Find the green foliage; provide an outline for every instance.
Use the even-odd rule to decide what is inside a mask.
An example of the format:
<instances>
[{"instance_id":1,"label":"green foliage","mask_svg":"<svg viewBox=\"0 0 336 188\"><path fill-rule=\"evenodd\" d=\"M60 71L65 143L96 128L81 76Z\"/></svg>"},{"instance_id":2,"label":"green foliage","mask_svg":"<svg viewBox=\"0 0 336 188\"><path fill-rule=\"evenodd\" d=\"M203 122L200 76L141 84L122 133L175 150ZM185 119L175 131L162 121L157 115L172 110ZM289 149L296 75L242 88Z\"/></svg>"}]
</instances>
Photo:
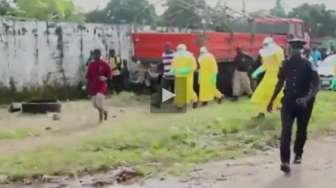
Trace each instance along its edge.
<instances>
[{"instance_id":1,"label":"green foliage","mask_svg":"<svg viewBox=\"0 0 336 188\"><path fill-rule=\"evenodd\" d=\"M272 10L271 8L271 13L273 16L282 17L286 17L286 14L285 9L284 9L282 0L277 0L276 3L275 7Z\"/></svg>"},{"instance_id":2,"label":"green foliage","mask_svg":"<svg viewBox=\"0 0 336 188\"><path fill-rule=\"evenodd\" d=\"M8 0L0 0L0 15L6 15L10 9L10 4L6 1Z\"/></svg>"},{"instance_id":3,"label":"green foliage","mask_svg":"<svg viewBox=\"0 0 336 188\"><path fill-rule=\"evenodd\" d=\"M186 0L182 1L176 0L167 0L167 4L168 8L165 12L162 17L162 24L168 26L174 26L184 28L201 28L202 26L202 17L204 20L205 19L204 15L203 16L201 15L205 13L201 11L205 9L206 9L206 2L203 0Z\"/></svg>"},{"instance_id":4,"label":"green foliage","mask_svg":"<svg viewBox=\"0 0 336 188\"><path fill-rule=\"evenodd\" d=\"M84 16L78 11L77 10L74 4L71 0L18 0L16 3L18 8L17 11L18 11L20 16L23 17L34 18L42 20L60 20L65 21L63 20L70 21L84 21Z\"/></svg>"},{"instance_id":5,"label":"green foliage","mask_svg":"<svg viewBox=\"0 0 336 188\"><path fill-rule=\"evenodd\" d=\"M16 9L13 8L9 2L9 0L0 0L0 16L15 16L17 13Z\"/></svg>"},{"instance_id":6,"label":"green foliage","mask_svg":"<svg viewBox=\"0 0 336 188\"><path fill-rule=\"evenodd\" d=\"M331 48L335 49L336 45L336 38L332 36L327 36L329 37L325 37L321 39L322 46L321 44L322 49L323 48L327 48L325 49Z\"/></svg>"},{"instance_id":7,"label":"green foliage","mask_svg":"<svg viewBox=\"0 0 336 188\"><path fill-rule=\"evenodd\" d=\"M306 25L307 25L311 28L311 32L313 36L318 37L331 36L335 36L336 25L330 23L335 23L336 21L336 13L334 10L330 10L323 4L309 4L305 3L293 9L289 14L290 17L294 17L299 18L305 21Z\"/></svg>"},{"instance_id":8,"label":"green foliage","mask_svg":"<svg viewBox=\"0 0 336 188\"><path fill-rule=\"evenodd\" d=\"M95 10L91 12L87 15L88 22L97 22L117 24L133 23L146 24L152 24L156 22L157 16L155 11L155 7L146 0L111 0L106 7L102 10Z\"/></svg>"}]
</instances>

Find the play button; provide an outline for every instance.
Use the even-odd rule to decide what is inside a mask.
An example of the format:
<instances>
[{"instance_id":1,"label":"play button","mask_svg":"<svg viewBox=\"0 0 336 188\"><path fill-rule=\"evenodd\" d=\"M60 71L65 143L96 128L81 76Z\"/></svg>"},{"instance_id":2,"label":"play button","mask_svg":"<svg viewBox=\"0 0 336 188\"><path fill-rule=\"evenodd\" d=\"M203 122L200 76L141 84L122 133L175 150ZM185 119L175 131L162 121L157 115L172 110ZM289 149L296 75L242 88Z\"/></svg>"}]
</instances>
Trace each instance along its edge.
<instances>
[{"instance_id":1,"label":"play button","mask_svg":"<svg viewBox=\"0 0 336 188\"><path fill-rule=\"evenodd\" d=\"M178 77L174 78L174 84L177 83L179 84L175 85L170 85L167 83L163 84L159 87L155 87L152 89L154 89L152 93L151 92L150 108L150 112L153 113L186 113L187 111L187 90L185 87L187 84L187 79L183 77ZM182 101L186 101L184 105L182 104L184 106L178 106L176 105L184 102ZM175 95L176 92L179 95ZM181 87L176 87L179 85Z\"/></svg>"},{"instance_id":2,"label":"play button","mask_svg":"<svg viewBox=\"0 0 336 188\"><path fill-rule=\"evenodd\" d=\"M166 102L171 99L177 96L173 93L163 88L162 91L162 103Z\"/></svg>"}]
</instances>

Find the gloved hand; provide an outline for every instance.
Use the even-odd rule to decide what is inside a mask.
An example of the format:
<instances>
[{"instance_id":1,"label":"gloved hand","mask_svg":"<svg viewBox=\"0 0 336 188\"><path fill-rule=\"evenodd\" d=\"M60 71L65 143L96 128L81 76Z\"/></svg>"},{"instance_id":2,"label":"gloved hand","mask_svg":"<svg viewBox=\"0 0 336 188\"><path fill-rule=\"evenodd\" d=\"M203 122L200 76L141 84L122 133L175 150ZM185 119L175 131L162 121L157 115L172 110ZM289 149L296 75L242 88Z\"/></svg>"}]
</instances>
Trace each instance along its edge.
<instances>
[{"instance_id":1,"label":"gloved hand","mask_svg":"<svg viewBox=\"0 0 336 188\"><path fill-rule=\"evenodd\" d=\"M100 75L99 80L103 82L107 81L107 77L103 76L101 76Z\"/></svg>"},{"instance_id":2,"label":"gloved hand","mask_svg":"<svg viewBox=\"0 0 336 188\"><path fill-rule=\"evenodd\" d=\"M336 77L334 77L331 84L330 89L336 91Z\"/></svg>"},{"instance_id":3,"label":"gloved hand","mask_svg":"<svg viewBox=\"0 0 336 188\"><path fill-rule=\"evenodd\" d=\"M180 68L178 72L180 72L178 73L184 76L188 75L192 70L191 68Z\"/></svg>"},{"instance_id":4,"label":"gloved hand","mask_svg":"<svg viewBox=\"0 0 336 188\"><path fill-rule=\"evenodd\" d=\"M211 82L212 84L217 85L217 81L218 79L217 74L214 74L212 77Z\"/></svg>"},{"instance_id":5,"label":"gloved hand","mask_svg":"<svg viewBox=\"0 0 336 188\"><path fill-rule=\"evenodd\" d=\"M254 79L256 79L260 76L259 75L263 73L264 71L262 67L260 67L254 71L252 75L253 80Z\"/></svg>"}]
</instances>

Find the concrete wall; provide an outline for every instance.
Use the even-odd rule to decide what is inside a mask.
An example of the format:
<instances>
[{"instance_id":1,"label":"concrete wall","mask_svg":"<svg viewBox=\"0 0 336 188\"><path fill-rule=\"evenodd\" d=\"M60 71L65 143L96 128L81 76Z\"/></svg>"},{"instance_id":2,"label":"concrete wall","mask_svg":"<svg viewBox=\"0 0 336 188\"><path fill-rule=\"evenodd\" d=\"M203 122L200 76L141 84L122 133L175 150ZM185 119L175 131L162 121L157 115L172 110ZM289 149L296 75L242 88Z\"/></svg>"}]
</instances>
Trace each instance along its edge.
<instances>
[{"instance_id":1,"label":"concrete wall","mask_svg":"<svg viewBox=\"0 0 336 188\"><path fill-rule=\"evenodd\" d=\"M65 23L30 22L0 20L0 86L10 87L10 83L14 83L17 89L28 88L39 86L58 84L75 85L85 76L85 66L91 50L95 48L100 48L105 56L108 50L114 48L125 59L129 60L131 56L131 51L130 26L124 26L107 25L91 24Z\"/></svg>"}]
</instances>

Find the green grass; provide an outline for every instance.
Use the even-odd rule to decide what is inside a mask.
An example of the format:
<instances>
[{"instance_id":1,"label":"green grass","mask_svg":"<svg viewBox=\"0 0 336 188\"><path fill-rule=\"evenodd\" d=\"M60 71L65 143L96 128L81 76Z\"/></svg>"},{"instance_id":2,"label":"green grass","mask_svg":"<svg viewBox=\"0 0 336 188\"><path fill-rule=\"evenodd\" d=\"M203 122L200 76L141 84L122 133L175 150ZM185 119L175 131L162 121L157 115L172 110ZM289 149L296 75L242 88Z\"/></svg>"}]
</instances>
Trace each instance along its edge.
<instances>
[{"instance_id":1,"label":"green grass","mask_svg":"<svg viewBox=\"0 0 336 188\"><path fill-rule=\"evenodd\" d=\"M22 139L34 136L39 134L43 132L40 130L35 129L21 128L23 129L6 130L0 130L0 140L7 140Z\"/></svg>"},{"instance_id":2,"label":"green grass","mask_svg":"<svg viewBox=\"0 0 336 188\"><path fill-rule=\"evenodd\" d=\"M123 92L118 95L114 95L110 97L110 100L108 100L108 105L111 105L115 107L127 107L139 105L144 103L149 100L149 97L144 96L140 95L137 95L133 93L125 92Z\"/></svg>"},{"instance_id":3,"label":"green grass","mask_svg":"<svg viewBox=\"0 0 336 188\"><path fill-rule=\"evenodd\" d=\"M272 114L265 120L255 121L250 118L257 114L257 109L246 100L238 103L227 102L222 105L215 105L189 112L185 114L136 114L126 122L114 123L109 130L100 135L95 135L82 142L79 146L52 146L41 148L32 152L25 152L12 156L0 155L0 174L7 174L14 180L41 174L67 173L87 169L95 170L103 167L132 166L136 168L145 175L151 173L169 173L177 175L189 170L197 164L213 160L226 159L234 159L258 149L263 149L264 145L277 146L279 135L280 124L279 113ZM336 99L336 93L321 92L318 98L310 129L315 132L329 129L330 124L335 123L336 111L335 103Z\"/></svg>"}]
</instances>

